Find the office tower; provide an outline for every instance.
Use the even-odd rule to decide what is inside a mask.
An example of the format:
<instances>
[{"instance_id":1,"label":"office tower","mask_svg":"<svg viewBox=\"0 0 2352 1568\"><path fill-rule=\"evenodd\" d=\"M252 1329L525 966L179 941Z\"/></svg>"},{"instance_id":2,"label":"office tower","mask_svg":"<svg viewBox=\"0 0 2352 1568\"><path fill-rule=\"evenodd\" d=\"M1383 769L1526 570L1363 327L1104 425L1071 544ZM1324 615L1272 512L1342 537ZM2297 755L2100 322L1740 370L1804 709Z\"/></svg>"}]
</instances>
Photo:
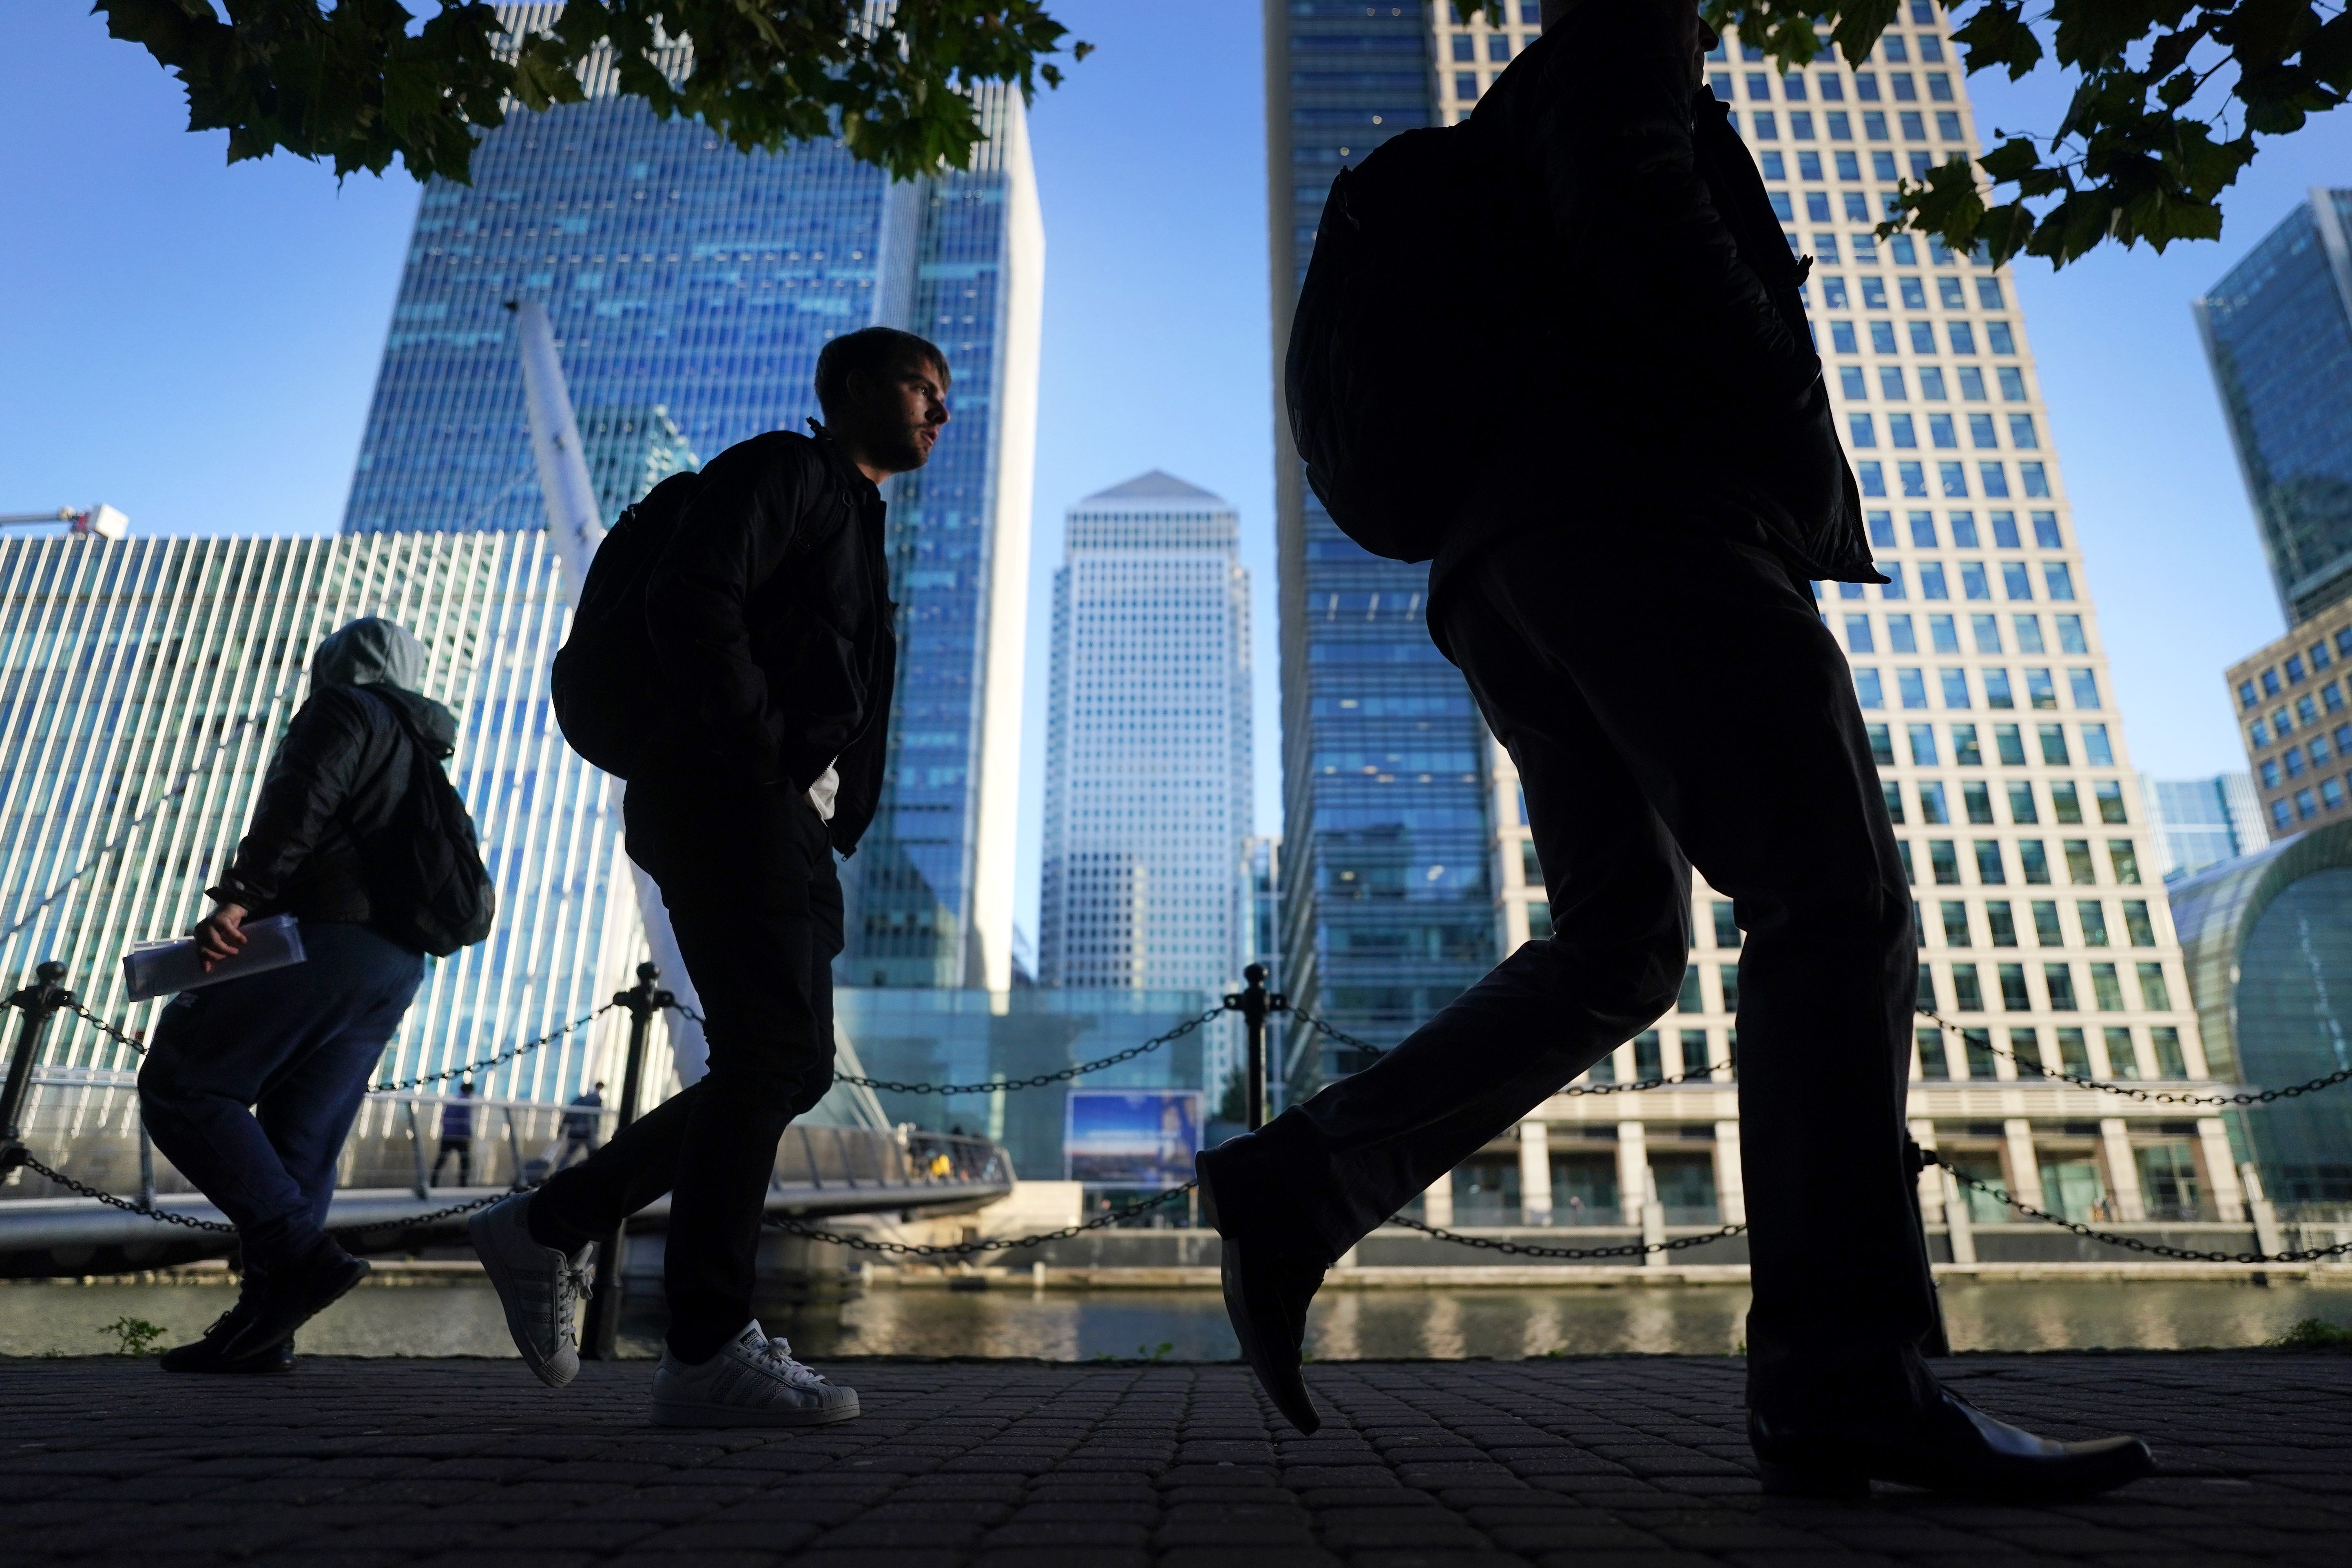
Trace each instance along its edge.
<instances>
[{"instance_id":1,"label":"office tower","mask_svg":"<svg viewBox=\"0 0 2352 1568\"><path fill-rule=\"evenodd\" d=\"M1281 979L1294 1004L1380 1046L1394 1043L1495 963L1482 725L1459 675L1431 646L1423 617L1427 570L1371 558L1343 535L1309 492L1278 414L1276 476L1285 819ZM1265 15L1275 382L1278 388L1291 310L1330 180L1394 133L1436 122L1430 6L1267 2ZM1282 1077L1293 1099L1358 1062L1305 1030L1289 1030ZM1536 5L1518 5L1532 28Z\"/></svg>"},{"instance_id":2,"label":"office tower","mask_svg":"<svg viewBox=\"0 0 2352 1568\"><path fill-rule=\"evenodd\" d=\"M2269 841L2251 773L2234 773L2192 780L2160 780L2144 773L2140 779L2142 798L2151 830L2158 871L2168 885L2230 859L2253 852Z\"/></svg>"},{"instance_id":3,"label":"office tower","mask_svg":"<svg viewBox=\"0 0 2352 1568\"><path fill-rule=\"evenodd\" d=\"M2282 637L2230 667L2225 674L2267 837L2272 842L2326 822L2343 820L2352 780L2352 711L2347 711L2352 683L2338 679L2337 665L2352 661L2352 599L2327 606Z\"/></svg>"},{"instance_id":4,"label":"office tower","mask_svg":"<svg viewBox=\"0 0 2352 1568\"><path fill-rule=\"evenodd\" d=\"M1044 820L1040 979L1046 986L1196 991L1216 996L1235 984L1248 941L1244 866L1252 810L1248 576L1238 562L1237 513L1223 498L1156 470L1085 499L1066 512L1065 564L1055 573Z\"/></svg>"},{"instance_id":5,"label":"office tower","mask_svg":"<svg viewBox=\"0 0 2352 1568\"><path fill-rule=\"evenodd\" d=\"M491 939L433 964L387 1055L385 1076L404 1077L486 1058L594 1012L642 958L642 940L614 853L621 828L618 788L568 751L547 717L543 681L567 615L544 532L406 533L294 538L0 541L0 974L17 984L43 959L66 963L68 984L97 1014L148 1032L162 1004L126 1003L119 960L134 941L181 935L205 910L202 891L229 863L284 723L309 693L304 673L320 640L351 618L375 614L405 625L429 650L424 692L451 707L461 721L449 772L474 815L500 907ZM480 1076L485 1096L561 1100L610 1072L620 1014ZM52 1066L125 1068L136 1063L74 1018L53 1023L46 1060Z\"/></svg>"},{"instance_id":6,"label":"office tower","mask_svg":"<svg viewBox=\"0 0 2352 1568\"><path fill-rule=\"evenodd\" d=\"M661 476L769 429L800 429L817 410L810 384L817 354L830 338L876 322L903 326L937 341L951 360L953 416L927 468L893 483L890 552L901 629L900 679L885 802L859 855L843 868L852 922L838 973L863 984L1009 984L1020 678L1042 281L1042 231L1019 93L982 89L987 141L969 172L896 184L833 144L741 154L698 122L659 120L592 68L589 101L510 117L476 152L470 187L436 180L425 185L344 523L345 531L539 530L545 521L529 440L509 300L530 295L548 306L600 499L609 518Z\"/></svg>"},{"instance_id":7,"label":"office tower","mask_svg":"<svg viewBox=\"0 0 2352 1568\"><path fill-rule=\"evenodd\" d=\"M2342 392L2352 373L2352 191L2318 188L2193 307L2252 505L2265 555L2285 619L2293 627L2352 595L2352 410Z\"/></svg>"},{"instance_id":8,"label":"office tower","mask_svg":"<svg viewBox=\"0 0 2352 1568\"><path fill-rule=\"evenodd\" d=\"M1784 76L1732 37L1706 65L1709 86L1731 105L1794 248L1817 258L1806 299L1886 585L1815 584L1821 615L1846 649L1914 892L1922 1003L1955 1026L1918 1022L1911 1110L1914 1136L2027 1202L2076 1217L2239 1216L2242 1195L2222 1124L2051 1083L2034 1065L2088 1077L2203 1081L2212 1076L2201 1050L2100 642L2096 620L2011 278L1918 237L1873 235L1896 184L1976 144L1946 19L1927 0L1909 0L1860 68L1828 57ZM1418 623L1371 641L1392 609L1418 611L1422 570L1369 563L1303 500L1295 457L1284 452L1280 475L1290 885L1286 889L1287 987L1317 1011L1342 1017L1328 966L1354 935L1331 896L1343 843L1319 789L1370 760L1330 753L1371 695L1341 648L1396 660L1364 674L1427 669L1426 683L1386 700L1461 709L1463 743L1460 788L1466 817L1493 825L1475 886L1495 889L1489 953L1549 931L1549 914L1510 759L1479 736L1459 679L1429 650ZM1729 900L1695 880L1696 942L1675 1008L1592 1070L1599 1082L1688 1078L1670 1089L1551 1100L1428 1194L1424 1214L1553 1223L1632 1221L1654 1202L1669 1226L1744 1218L1735 1089L1739 928ZM1308 186L1401 124L1457 121L1535 32L1535 6L1510 7L1504 26L1457 24L1447 5L1389 18L1349 6L1268 5L1278 351L1321 197ZM1412 877L1387 895L1402 913L1422 886ZM1969 1200L1981 1223L2005 1211ZM1943 1192L1922 1193L1939 1221Z\"/></svg>"}]
</instances>

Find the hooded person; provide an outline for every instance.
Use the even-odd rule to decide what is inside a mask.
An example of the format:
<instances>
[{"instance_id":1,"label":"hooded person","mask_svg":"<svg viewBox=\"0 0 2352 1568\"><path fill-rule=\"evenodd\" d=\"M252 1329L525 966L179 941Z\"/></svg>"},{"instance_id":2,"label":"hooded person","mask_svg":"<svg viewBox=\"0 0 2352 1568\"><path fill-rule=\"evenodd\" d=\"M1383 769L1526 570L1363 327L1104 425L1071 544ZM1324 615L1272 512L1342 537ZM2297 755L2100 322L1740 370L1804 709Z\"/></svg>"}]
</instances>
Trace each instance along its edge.
<instances>
[{"instance_id":1,"label":"hooded person","mask_svg":"<svg viewBox=\"0 0 2352 1568\"><path fill-rule=\"evenodd\" d=\"M184 992L163 1010L139 1081L143 1119L155 1146L236 1225L244 1285L237 1302L198 1341L166 1352L162 1364L172 1372L269 1373L291 1367L293 1330L363 1279L369 1269L324 1231L340 1152L382 1052L421 984L425 961L372 871L398 831L415 769L440 766L455 745L455 716L420 692L428 658L415 637L395 622L367 616L326 637L310 663L310 691L271 757L246 833L210 895L215 907L194 930L207 968L243 948L247 920L292 914L299 922L305 962Z\"/></svg>"}]
</instances>

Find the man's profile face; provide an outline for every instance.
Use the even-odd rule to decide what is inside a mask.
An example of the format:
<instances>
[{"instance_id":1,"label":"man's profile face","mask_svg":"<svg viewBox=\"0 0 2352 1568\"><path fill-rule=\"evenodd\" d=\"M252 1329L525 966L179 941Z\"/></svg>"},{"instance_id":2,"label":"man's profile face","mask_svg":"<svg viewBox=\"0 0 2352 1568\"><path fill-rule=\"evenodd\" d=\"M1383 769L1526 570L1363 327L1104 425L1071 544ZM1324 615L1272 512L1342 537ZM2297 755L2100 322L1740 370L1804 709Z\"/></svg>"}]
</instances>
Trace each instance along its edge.
<instances>
[{"instance_id":1,"label":"man's profile face","mask_svg":"<svg viewBox=\"0 0 2352 1568\"><path fill-rule=\"evenodd\" d=\"M944 366L919 358L885 375L852 374L850 388L856 415L856 444L866 460L896 473L919 468L927 463L949 414L947 404L949 375Z\"/></svg>"}]
</instances>

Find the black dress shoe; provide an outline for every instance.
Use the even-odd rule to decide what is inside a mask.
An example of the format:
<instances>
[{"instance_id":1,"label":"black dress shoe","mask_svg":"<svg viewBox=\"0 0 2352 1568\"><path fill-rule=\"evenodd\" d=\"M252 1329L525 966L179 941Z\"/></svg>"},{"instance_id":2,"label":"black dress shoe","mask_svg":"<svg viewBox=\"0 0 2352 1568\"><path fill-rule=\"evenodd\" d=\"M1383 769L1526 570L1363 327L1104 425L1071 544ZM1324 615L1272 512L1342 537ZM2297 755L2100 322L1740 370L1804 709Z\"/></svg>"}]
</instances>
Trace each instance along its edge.
<instances>
[{"instance_id":1,"label":"black dress shoe","mask_svg":"<svg viewBox=\"0 0 2352 1568\"><path fill-rule=\"evenodd\" d=\"M229 1354L228 1347L251 1319L242 1297L237 1304L220 1316L198 1341L168 1350L159 1358L162 1370L171 1373L247 1374L272 1374L290 1372L294 1365L294 1352L291 1338L252 1353L240 1356Z\"/></svg>"},{"instance_id":2,"label":"black dress shoe","mask_svg":"<svg viewBox=\"0 0 2352 1568\"><path fill-rule=\"evenodd\" d=\"M1303 1344L1307 1308L1324 1276L1318 1244L1303 1236L1287 1237L1273 1217L1277 1206L1254 1180L1244 1155L1230 1143L1195 1155L1203 1217L1221 1236L1221 1272L1223 1298L1244 1359L1281 1414L1302 1434L1314 1434L1322 1423L1303 1379Z\"/></svg>"},{"instance_id":3,"label":"black dress shoe","mask_svg":"<svg viewBox=\"0 0 2352 1568\"><path fill-rule=\"evenodd\" d=\"M330 1239L299 1259L276 1265L250 1278L238 1307L248 1314L244 1323L231 1334L224 1349L230 1357L241 1359L289 1340L298 1328L368 1277L371 1265L350 1255Z\"/></svg>"},{"instance_id":4,"label":"black dress shoe","mask_svg":"<svg viewBox=\"0 0 2352 1568\"><path fill-rule=\"evenodd\" d=\"M1937 1407L1897 1420L1864 1420L1838 1431L1792 1429L1751 1414L1749 1434L1766 1494L1822 1498L1866 1497L1874 1479L1952 1493L2010 1500L2050 1500L2094 1495L2154 1473L2154 1457L2141 1439L2126 1435L2074 1443L2044 1438L1982 1414L1965 1399L1945 1389Z\"/></svg>"}]
</instances>

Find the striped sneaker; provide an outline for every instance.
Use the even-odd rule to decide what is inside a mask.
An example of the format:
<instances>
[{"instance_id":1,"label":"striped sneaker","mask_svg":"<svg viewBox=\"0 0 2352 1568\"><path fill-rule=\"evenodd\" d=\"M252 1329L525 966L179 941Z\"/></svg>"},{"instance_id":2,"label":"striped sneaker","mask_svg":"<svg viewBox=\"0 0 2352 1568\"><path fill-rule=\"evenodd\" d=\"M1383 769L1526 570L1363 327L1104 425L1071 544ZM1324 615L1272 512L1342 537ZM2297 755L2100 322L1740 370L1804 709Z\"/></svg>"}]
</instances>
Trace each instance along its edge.
<instances>
[{"instance_id":1,"label":"striped sneaker","mask_svg":"<svg viewBox=\"0 0 2352 1568\"><path fill-rule=\"evenodd\" d=\"M572 1382L579 1371L576 1322L577 1305L593 1286L595 1245L591 1243L571 1258L558 1249L540 1245L529 1233L527 1212L534 1194L525 1192L513 1194L469 1219L468 1233L488 1278L499 1294L511 1336L527 1366L545 1385L561 1388Z\"/></svg>"},{"instance_id":2,"label":"striped sneaker","mask_svg":"<svg viewBox=\"0 0 2352 1568\"><path fill-rule=\"evenodd\" d=\"M766 1337L756 1319L731 1342L709 1360L694 1366L678 1362L667 1348L655 1375L652 1418L656 1426L691 1427L820 1426L856 1418L861 1412L856 1391L830 1384L822 1374L793 1359L786 1339Z\"/></svg>"}]
</instances>

